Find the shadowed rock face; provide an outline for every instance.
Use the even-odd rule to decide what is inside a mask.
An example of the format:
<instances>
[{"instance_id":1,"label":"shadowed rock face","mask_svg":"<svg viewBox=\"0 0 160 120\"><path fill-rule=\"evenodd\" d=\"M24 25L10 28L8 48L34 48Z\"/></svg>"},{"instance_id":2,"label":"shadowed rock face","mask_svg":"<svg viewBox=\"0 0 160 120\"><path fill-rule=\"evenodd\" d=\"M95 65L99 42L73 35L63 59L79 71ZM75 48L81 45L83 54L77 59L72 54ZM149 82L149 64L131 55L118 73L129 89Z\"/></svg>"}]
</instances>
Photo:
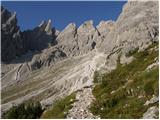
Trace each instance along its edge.
<instances>
[{"instance_id":1,"label":"shadowed rock face","mask_svg":"<svg viewBox=\"0 0 160 120\"><path fill-rule=\"evenodd\" d=\"M52 45L54 45L58 43L55 41L57 34L58 36L58 31L51 27L51 20L48 20L48 22L42 22L39 26L32 30L28 30L23 32L21 32L19 27L17 26L17 22L16 13L11 14L9 11L2 7L1 10L1 14L2 22L1 26L2 42L2 61L5 62L10 62L17 57L20 57L23 53L23 55L27 53L29 50L34 51L38 50L39 51L44 49Z\"/></svg>"},{"instance_id":2,"label":"shadowed rock face","mask_svg":"<svg viewBox=\"0 0 160 120\"><path fill-rule=\"evenodd\" d=\"M49 45L49 44L53 44L55 41L55 31L54 27L52 30L51 25L51 20L48 20L48 22L42 21L42 22L39 26L32 30L29 30L25 31L22 33L24 41L24 46L26 51L29 50L39 50L39 51L44 49L50 46Z\"/></svg>"},{"instance_id":3,"label":"shadowed rock face","mask_svg":"<svg viewBox=\"0 0 160 120\"><path fill-rule=\"evenodd\" d=\"M18 26L17 25L16 13L15 12L12 14L7 10L2 7L1 10L1 16L2 20L1 29L1 37L2 35L1 44L1 50L2 50L1 54L2 62L7 62L15 58L17 57L15 56L20 56L23 52L23 42L20 30Z\"/></svg>"}]
</instances>

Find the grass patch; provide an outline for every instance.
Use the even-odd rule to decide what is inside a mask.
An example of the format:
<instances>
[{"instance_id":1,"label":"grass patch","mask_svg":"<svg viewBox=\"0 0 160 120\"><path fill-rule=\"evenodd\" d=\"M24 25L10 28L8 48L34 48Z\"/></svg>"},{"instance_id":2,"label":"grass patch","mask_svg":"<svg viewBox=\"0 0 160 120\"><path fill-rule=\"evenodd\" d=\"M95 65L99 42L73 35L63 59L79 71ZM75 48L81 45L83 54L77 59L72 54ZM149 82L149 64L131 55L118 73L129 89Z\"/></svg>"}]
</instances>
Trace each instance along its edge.
<instances>
[{"instance_id":1,"label":"grass patch","mask_svg":"<svg viewBox=\"0 0 160 120\"><path fill-rule=\"evenodd\" d=\"M72 93L72 94L59 101L56 102L51 109L44 111L44 112L41 117L43 119L62 119L66 118L68 110L70 110L72 108L72 104L74 103L76 98L76 94L74 93Z\"/></svg>"},{"instance_id":2,"label":"grass patch","mask_svg":"<svg viewBox=\"0 0 160 120\"><path fill-rule=\"evenodd\" d=\"M143 51L141 52L137 52L138 50L135 51L131 53L135 58L131 63L124 65L120 64L118 60L117 68L109 73L101 74L97 74L95 71L96 75L94 77L96 85L93 90L92 92L96 99L92 104L90 108L90 111L95 115L100 115L101 118L119 118L123 119L128 118L141 118L143 114L147 109L150 106L144 106L144 104L147 100L151 98L153 94L158 95L158 85L159 71L158 67L153 69L149 71L145 71L147 67L151 64L155 62L155 58L158 56L158 52L153 49L151 49L157 45L158 47L158 44L154 43L153 44ZM101 82L99 82L98 78L101 78Z\"/></svg>"},{"instance_id":3,"label":"grass patch","mask_svg":"<svg viewBox=\"0 0 160 120\"><path fill-rule=\"evenodd\" d=\"M151 95L154 94L158 96L158 83L159 85L158 80L159 76L159 72L158 68L156 68L148 72L146 72L142 75L140 79L143 80L144 84L144 88L143 86L145 92L147 95Z\"/></svg>"},{"instance_id":4,"label":"grass patch","mask_svg":"<svg viewBox=\"0 0 160 120\"><path fill-rule=\"evenodd\" d=\"M94 73L93 80L94 78L94 83L97 83L101 82L102 78L101 77L100 72L96 71Z\"/></svg>"}]
</instances>

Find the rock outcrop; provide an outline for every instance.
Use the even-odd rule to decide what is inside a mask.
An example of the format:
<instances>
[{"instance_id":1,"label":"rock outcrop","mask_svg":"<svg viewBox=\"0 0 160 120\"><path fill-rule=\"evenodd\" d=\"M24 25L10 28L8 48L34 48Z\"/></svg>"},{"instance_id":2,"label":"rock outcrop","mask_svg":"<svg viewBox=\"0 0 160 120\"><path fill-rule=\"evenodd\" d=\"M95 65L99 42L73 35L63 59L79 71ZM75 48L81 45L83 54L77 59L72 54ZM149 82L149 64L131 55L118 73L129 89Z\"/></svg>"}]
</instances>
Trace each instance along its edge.
<instances>
[{"instance_id":1,"label":"rock outcrop","mask_svg":"<svg viewBox=\"0 0 160 120\"><path fill-rule=\"evenodd\" d=\"M67 55L68 56L74 56L83 55L88 53L97 47L95 46L102 41L101 37L98 31L93 25L93 21L91 20L84 22L78 29L75 24L76 23L71 23L58 35L57 39L56 39L58 43L58 47L62 49Z\"/></svg>"},{"instance_id":2,"label":"rock outcrop","mask_svg":"<svg viewBox=\"0 0 160 120\"><path fill-rule=\"evenodd\" d=\"M61 61L63 59L67 57L65 53L59 49L57 48L48 48L50 49L46 49L42 51L43 52L35 55L34 55L30 63L29 64L30 68L31 66L31 70L36 70L42 67L48 67L57 61Z\"/></svg>"},{"instance_id":3,"label":"rock outcrop","mask_svg":"<svg viewBox=\"0 0 160 120\"><path fill-rule=\"evenodd\" d=\"M58 47L66 53L68 57L71 56L73 56L78 55L79 49L78 45L77 30L75 23L71 23L61 32L60 33L57 38L58 46L56 47Z\"/></svg>"},{"instance_id":4,"label":"rock outcrop","mask_svg":"<svg viewBox=\"0 0 160 120\"><path fill-rule=\"evenodd\" d=\"M98 38L99 35L96 29L93 25L93 21L91 20L89 21L87 21L82 24L78 29L77 31L78 39L78 43L80 51L80 54L85 54L92 50L96 47L96 41L100 40Z\"/></svg>"}]
</instances>

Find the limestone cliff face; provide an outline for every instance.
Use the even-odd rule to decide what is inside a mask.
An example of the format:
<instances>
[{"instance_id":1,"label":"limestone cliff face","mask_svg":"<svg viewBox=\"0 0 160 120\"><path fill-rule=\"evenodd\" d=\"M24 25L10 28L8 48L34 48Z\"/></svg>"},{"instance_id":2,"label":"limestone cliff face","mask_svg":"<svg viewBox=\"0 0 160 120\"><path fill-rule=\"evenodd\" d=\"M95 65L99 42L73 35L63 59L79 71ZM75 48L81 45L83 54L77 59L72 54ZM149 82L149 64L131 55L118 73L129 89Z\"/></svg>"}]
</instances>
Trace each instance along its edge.
<instances>
[{"instance_id":1,"label":"limestone cliff face","mask_svg":"<svg viewBox=\"0 0 160 120\"><path fill-rule=\"evenodd\" d=\"M122 12L115 23L114 27L112 29L106 37L103 43L102 44L101 49L103 49L107 52L109 52L114 49L113 48L118 47L120 48L122 47L126 50L123 52L127 52L131 49L136 48L143 49L153 42L158 40L158 2L153 2L149 1L145 2L144 1L140 2L136 1L129 1L123 8ZM106 45L109 43L110 43L110 45Z\"/></svg>"},{"instance_id":2,"label":"limestone cliff face","mask_svg":"<svg viewBox=\"0 0 160 120\"><path fill-rule=\"evenodd\" d=\"M87 21L82 24L78 29L77 31L78 37L78 43L80 50L81 54L83 54L87 53L87 52L92 50L94 49L96 45L96 41L98 41L98 39L95 39L97 37L98 38L98 33L94 26L93 25L93 21L91 20L89 21Z\"/></svg>"},{"instance_id":3,"label":"limestone cliff face","mask_svg":"<svg viewBox=\"0 0 160 120\"><path fill-rule=\"evenodd\" d=\"M58 44L63 51L69 56L76 56L85 54L89 52L94 49L96 45L96 41L99 41L95 38L97 37L98 39L98 33L94 26L93 25L93 21L85 21L78 29L75 24L76 23L72 23L67 26L58 36L57 38Z\"/></svg>"},{"instance_id":4,"label":"limestone cliff face","mask_svg":"<svg viewBox=\"0 0 160 120\"><path fill-rule=\"evenodd\" d=\"M102 39L106 38L108 33L113 30L115 22L110 20L108 21L100 21L100 22L96 27Z\"/></svg>"},{"instance_id":5,"label":"limestone cliff face","mask_svg":"<svg viewBox=\"0 0 160 120\"><path fill-rule=\"evenodd\" d=\"M117 67L116 66L116 62L118 58L119 55L121 54L120 62L123 63L128 62L132 59L130 58L126 58L125 55L126 54L130 51L137 49L139 49L139 51L143 50L151 44L156 41L158 41L159 32L158 13L158 2L154 1L144 1L139 2L137 1L128 1L124 6L120 15L117 20L114 24L110 24L110 30L106 31L105 34L106 34L104 39L102 43L101 41L100 47L98 47L99 50L106 53L110 59L107 60L106 65L107 67L108 65L108 69ZM101 27L101 29L106 29L102 27Z\"/></svg>"},{"instance_id":6,"label":"limestone cliff face","mask_svg":"<svg viewBox=\"0 0 160 120\"><path fill-rule=\"evenodd\" d=\"M76 56L86 54L90 52L91 51L96 48L96 44L100 43L102 40L100 35L98 31L93 25L93 21L91 20L84 22L78 29L75 24L76 23L71 23L58 35L57 39L56 39L58 43L58 47L60 47L67 55L68 56Z\"/></svg>"},{"instance_id":7,"label":"limestone cliff face","mask_svg":"<svg viewBox=\"0 0 160 120\"><path fill-rule=\"evenodd\" d=\"M62 50L68 55L66 56L73 56L78 54L79 49L78 45L77 30L75 23L71 23L67 26L66 27L61 33L60 31L60 33L57 38L58 39L56 39L58 43L57 47L58 47Z\"/></svg>"}]
</instances>

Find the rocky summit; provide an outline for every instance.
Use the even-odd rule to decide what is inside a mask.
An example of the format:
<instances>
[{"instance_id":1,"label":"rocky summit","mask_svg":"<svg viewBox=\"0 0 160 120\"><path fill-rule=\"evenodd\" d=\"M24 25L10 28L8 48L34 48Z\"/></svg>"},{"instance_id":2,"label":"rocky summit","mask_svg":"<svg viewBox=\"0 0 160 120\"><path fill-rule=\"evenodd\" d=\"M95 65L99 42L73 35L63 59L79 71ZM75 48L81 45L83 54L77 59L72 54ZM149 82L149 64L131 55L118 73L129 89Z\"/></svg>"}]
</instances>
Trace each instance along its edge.
<instances>
[{"instance_id":1,"label":"rocky summit","mask_svg":"<svg viewBox=\"0 0 160 120\"><path fill-rule=\"evenodd\" d=\"M159 62L158 58L159 44L159 10L158 1L129 1L124 5L121 13L116 21L111 20L107 21L101 20L97 26L93 25L93 20L86 21L81 25L78 28L75 23L71 23L65 27L63 31L58 31L56 28L51 26L54 21L50 19L46 21L43 21L32 30L27 30L22 32L20 28L17 24L16 12L12 13L5 8L1 6L1 81L1 104L2 118L16 118L14 111L27 102L25 101L39 101L43 111L37 116L40 118L72 118L76 119L87 118L91 119L108 118L119 118L123 119L128 118L158 118L159 95L158 91L159 87L158 81L159 77L158 68ZM37 118L27 115L28 118ZM23 113L25 116L26 112Z\"/></svg>"}]
</instances>

